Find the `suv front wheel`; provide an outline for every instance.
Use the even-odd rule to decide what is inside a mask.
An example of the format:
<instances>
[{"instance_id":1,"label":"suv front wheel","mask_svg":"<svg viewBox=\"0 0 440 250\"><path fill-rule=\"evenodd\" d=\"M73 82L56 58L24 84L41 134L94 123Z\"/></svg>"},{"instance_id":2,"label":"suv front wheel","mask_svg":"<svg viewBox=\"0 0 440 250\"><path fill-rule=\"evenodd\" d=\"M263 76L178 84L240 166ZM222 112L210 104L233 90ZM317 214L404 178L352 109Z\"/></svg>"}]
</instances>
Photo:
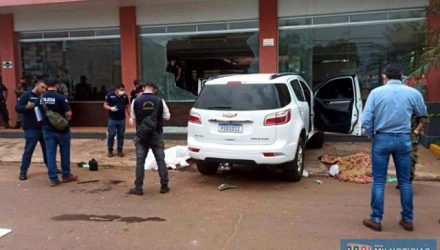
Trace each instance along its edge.
<instances>
[{"instance_id":1,"label":"suv front wheel","mask_svg":"<svg viewBox=\"0 0 440 250\"><path fill-rule=\"evenodd\" d=\"M283 170L284 176L287 181L296 182L300 181L301 180L304 168L304 142L302 138L300 138L298 142L298 148L297 148L295 157L293 161L285 163L284 166Z\"/></svg>"},{"instance_id":2,"label":"suv front wheel","mask_svg":"<svg viewBox=\"0 0 440 250\"><path fill-rule=\"evenodd\" d=\"M197 168L200 173L204 175L214 175L216 174L219 167L219 164L214 162L203 161L201 160L197 160L196 162Z\"/></svg>"}]
</instances>

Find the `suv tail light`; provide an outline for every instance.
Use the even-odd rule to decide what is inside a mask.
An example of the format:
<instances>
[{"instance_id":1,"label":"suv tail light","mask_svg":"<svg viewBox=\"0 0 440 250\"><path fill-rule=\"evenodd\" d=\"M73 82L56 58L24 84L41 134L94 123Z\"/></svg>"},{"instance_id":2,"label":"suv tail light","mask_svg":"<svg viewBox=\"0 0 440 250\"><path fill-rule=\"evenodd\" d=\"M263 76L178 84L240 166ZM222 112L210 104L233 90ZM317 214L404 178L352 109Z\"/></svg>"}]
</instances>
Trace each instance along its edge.
<instances>
[{"instance_id":1,"label":"suv tail light","mask_svg":"<svg viewBox=\"0 0 440 250\"><path fill-rule=\"evenodd\" d=\"M201 119L199 114L194 112L190 112L188 120L191 123L201 124Z\"/></svg>"},{"instance_id":2,"label":"suv tail light","mask_svg":"<svg viewBox=\"0 0 440 250\"><path fill-rule=\"evenodd\" d=\"M266 116L264 122L264 126L269 126L280 125L285 124L289 122L291 118L291 110L286 110L282 111L270 114Z\"/></svg>"}]
</instances>

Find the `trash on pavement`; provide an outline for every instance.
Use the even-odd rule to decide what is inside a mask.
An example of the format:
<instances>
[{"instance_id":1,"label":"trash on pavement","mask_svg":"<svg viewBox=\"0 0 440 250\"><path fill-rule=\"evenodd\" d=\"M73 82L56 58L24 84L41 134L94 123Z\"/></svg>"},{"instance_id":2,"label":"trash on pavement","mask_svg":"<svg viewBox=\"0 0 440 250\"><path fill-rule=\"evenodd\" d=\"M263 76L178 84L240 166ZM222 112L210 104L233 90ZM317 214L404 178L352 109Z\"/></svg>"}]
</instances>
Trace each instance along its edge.
<instances>
[{"instance_id":1,"label":"trash on pavement","mask_svg":"<svg viewBox=\"0 0 440 250\"><path fill-rule=\"evenodd\" d=\"M165 161L168 168L174 169L188 167L189 165L190 164L186 161L191 157L189 157L188 148L187 146L175 146L169 148L165 150ZM144 166L145 170L157 170L158 168L154 155L151 149L150 149L147 156Z\"/></svg>"},{"instance_id":2,"label":"trash on pavement","mask_svg":"<svg viewBox=\"0 0 440 250\"><path fill-rule=\"evenodd\" d=\"M101 180L86 180L84 181L78 181L77 184L82 184L89 183L98 182Z\"/></svg>"},{"instance_id":3,"label":"trash on pavement","mask_svg":"<svg viewBox=\"0 0 440 250\"><path fill-rule=\"evenodd\" d=\"M315 180L315 183L322 185L324 183L320 180Z\"/></svg>"},{"instance_id":4,"label":"trash on pavement","mask_svg":"<svg viewBox=\"0 0 440 250\"><path fill-rule=\"evenodd\" d=\"M89 168L89 170L92 171L98 171L98 162L93 158L88 162Z\"/></svg>"},{"instance_id":5,"label":"trash on pavement","mask_svg":"<svg viewBox=\"0 0 440 250\"><path fill-rule=\"evenodd\" d=\"M339 166L336 164L335 164L331 166L329 170L330 175L334 177L335 176L339 175Z\"/></svg>"},{"instance_id":6,"label":"trash on pavement","mask_svg":"<svg viewBox=\"0 0 440 250\"><path fill-rule=\"evenodd\" d=\"M302 176L307 178L309 176L309 172L308 171L304 169L303 172Z\"/></svg>"},{"instance_id":7,"label":"trash on pavement","mask_svg":"<svg viewBox=\"0 0 440 250\"><path fill-rule=\"evenodd\" d=\"M13 231L11 229L1 228L0 229L0 237L2 237L10 233L11 232Z\"/></svg>"},{"instance_id":8,"label":"trash on pavement","mask_svg":"<svg viewBox=\"0 0 440 250\"><path fill-rule=\"evenodd\" d=\"M84 162L80 162L76 165L79 167L84 168L89 168L90 167L88 163Z\"/></svg>"},{"instance_id":9,"label":"trash on pavement","mask_svg":"<svg viewBox=\"0 0 440 250\"><path fill-rule=\"evenodd\" d=\"M397 178L395 177L387 177L387 182L390 183L397 183Z\"/></svg>"},{"instance_id":10,"label":"trash on pavement","mask_svg":"<svg viewBox=\"0 0 440 250\"><path fill-rule=\"evenodd\" d=\"M238 188L238 186L225 183L223 184L221 184L218 188L219 191L222 191L230 189Z\"/></svg>"}]
</instances>

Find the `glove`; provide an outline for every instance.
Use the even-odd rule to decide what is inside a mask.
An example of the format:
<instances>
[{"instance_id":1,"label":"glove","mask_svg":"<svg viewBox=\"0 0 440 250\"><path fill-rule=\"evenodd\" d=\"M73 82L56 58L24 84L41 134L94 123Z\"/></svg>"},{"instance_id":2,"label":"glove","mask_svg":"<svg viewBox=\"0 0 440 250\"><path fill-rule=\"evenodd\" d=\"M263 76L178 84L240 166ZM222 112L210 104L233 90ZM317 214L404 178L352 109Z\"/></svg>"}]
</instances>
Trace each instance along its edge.
<instances>
[{"instance_id":1,"label":"glove","mask_svg":"<svg viewBox=\"0 0 440 250\"><path fill-rule=\"evenodd\" d=\"M114 106L109 109L113 112L119 111L117 110L119 109L115 106Z\"/></svg>"}]
</instances>

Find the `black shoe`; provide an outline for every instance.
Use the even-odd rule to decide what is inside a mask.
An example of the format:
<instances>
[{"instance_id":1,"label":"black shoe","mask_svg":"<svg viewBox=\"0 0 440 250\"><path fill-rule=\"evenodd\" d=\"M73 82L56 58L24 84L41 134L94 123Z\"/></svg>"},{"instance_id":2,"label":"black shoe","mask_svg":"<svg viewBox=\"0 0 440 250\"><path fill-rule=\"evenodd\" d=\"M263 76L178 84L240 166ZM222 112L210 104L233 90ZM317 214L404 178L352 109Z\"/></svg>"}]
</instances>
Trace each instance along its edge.
<instances>
[{"instance_id":1,"label":"black shoe","mask_svg":"<svg viewBox=\"0 0 440 250\"><path fill-rule=\"evenodd\" d=\"M160 193L168 193L170 190L168 186L169 185L161 185Z\"/></svg>"},{"instance_id":2,"label":"black shoe","mask_svg":"<svg viewBox=\"0 0 440 250\"><path fill-rule=\"evenodd\" d=\"M56 173L58 174L62 174L62 171L60 169L56 169Z\"/></svg>"},{"instance_id":3,"label":"black shoe","mask_svg":"<svg viewBox=\"0 0 440 250\"><path fill-rule=\"evenodd\" d=\"M134 188L130 189L128 192L128 194L131 194L141 196L144 194L142 190L138 190Z\"/></svg>"},{"instance_id":4,"label":"black shoe","mask_svg":"<svg viewBox=\"0 0 440 250\"><path fill-rule=\"evenodd\" d=\"M23 173L20 173L19 178L19 180L27 180L27 175Z\"/></svg>"}]
</instances>

